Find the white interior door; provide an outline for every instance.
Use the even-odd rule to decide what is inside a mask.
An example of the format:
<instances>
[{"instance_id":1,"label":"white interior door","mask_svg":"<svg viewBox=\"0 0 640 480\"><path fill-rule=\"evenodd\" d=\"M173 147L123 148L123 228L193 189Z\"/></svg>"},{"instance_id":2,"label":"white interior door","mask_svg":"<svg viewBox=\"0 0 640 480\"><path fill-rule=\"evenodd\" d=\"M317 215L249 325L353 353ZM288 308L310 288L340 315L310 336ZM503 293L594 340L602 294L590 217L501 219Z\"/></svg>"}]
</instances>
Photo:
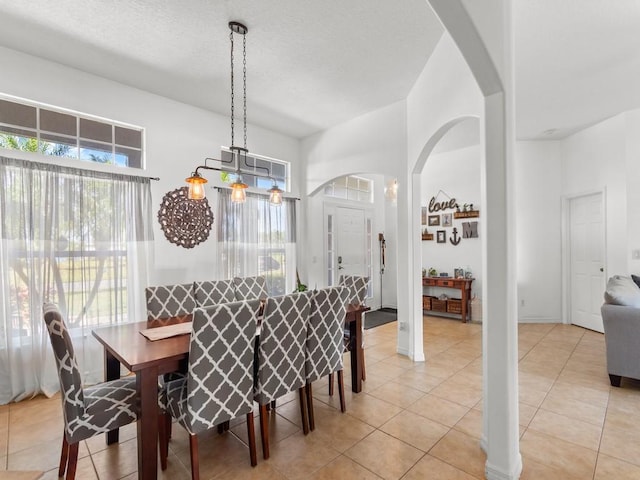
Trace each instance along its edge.
<instances>
[{"instance_id":1,"label":"white interior door","mask_svg":"<svg viewBox=\"0 0 640 480\"><path fill-rule=\"evenodd\" d=\"M569 211L570 217L570 265L571 323L583 327L603 333L603 325L600 310L603 299L603 292L605 288L604 275L604 229L603 198L601 193L571 198Z\"/></svg>"},{"instance_id":2,"label":"white interior door","mask_svg":"<svg viewBox=\"0 0 640 480\"><path fill-rule=\"evenodd\" d=\"M340 275L367 275L367 267L366 256L367 252L366 243L366 234L365 211L361 209L341 207L336 207L336 253L337 271L338 279Z\"/></svg>"}]
</instances>

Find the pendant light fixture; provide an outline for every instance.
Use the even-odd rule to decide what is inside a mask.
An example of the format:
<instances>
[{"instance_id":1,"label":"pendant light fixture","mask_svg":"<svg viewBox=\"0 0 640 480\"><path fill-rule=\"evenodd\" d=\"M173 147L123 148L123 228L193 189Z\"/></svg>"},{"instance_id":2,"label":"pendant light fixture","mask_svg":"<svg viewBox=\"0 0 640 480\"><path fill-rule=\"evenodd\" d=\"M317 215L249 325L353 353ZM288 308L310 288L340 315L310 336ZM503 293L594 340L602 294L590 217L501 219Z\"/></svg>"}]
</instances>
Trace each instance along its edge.
<instances>
[{"instance_id":1,"label":"pendant light fixture","mask_svg":"<svg viewBox=\"0 0 640 480\"><path fill-rule=\"evenodd\" d=\"M247 115L246 60L246 35L248 31L247 27L241 23L232 20L228 25L230 30L230 43L231 51L230 55L231 89L231 144L230 149L233 159L225 163L234 163L236 167L234 182L230 184L231 190L231 201L237 203L245 203L247 184L243 182L240 168L241 162L248 166L247 157L248 152L247 145ZM234 63L234 34L241 35L243 43L242 56L242 62L243 68L242 72L243 92L243 133L244 147L235 146L235 86ZM214 170L228 172L230 170L207 166L205 158L205 165L198 166L195 171L186 180L189 186L188 199L205 199L205 185L208 181L199 173L200 169ZM270 202L274 205L280 205L282 201L282 190L278 188L277 184L274 178L270 176L270 171L265 167L253 166L254 169L261 168L267 171L267 175L262 175L252 172L253 175L269 178L274 182L272 188L268 191L270 195Z\"/></svg>"},{"instance_id":2,"label":"pendant light fixture","mask_svg":"<svg viewBox=\"0 0 640 480\"><path fill-rule=\"evenodd\" d=\"M268 191L270 195L269 200L271 204L271 205L278 206L282 205L282 197L283 191L278 187L276 181L275 183L275 180L273 185Z\"/></svg>"}]
</instances>

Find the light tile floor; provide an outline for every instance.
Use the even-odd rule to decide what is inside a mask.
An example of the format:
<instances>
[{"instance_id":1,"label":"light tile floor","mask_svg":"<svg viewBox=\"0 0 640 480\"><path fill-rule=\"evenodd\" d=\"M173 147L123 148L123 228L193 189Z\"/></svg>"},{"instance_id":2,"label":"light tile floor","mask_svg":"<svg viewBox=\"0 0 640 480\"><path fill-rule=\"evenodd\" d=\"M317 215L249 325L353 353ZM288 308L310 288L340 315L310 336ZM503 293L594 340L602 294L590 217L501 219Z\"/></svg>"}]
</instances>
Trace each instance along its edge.
<instances>
[{"instance_id":1,"label":"light tile floor","mask_svg":"<svg viewBox=\"0 0 640 480\"><path fill-rule=\"evenodd\" d=\"M201 479L249 479L274 480L297 479L445 479L468 480L483 478L485 456L479 446L482 422L481 379L481 326L442 318L424 317L424 343L427 362L415 364L396 353L396 324L390 324L366 331L367 380L361 394L347 394L347 414L340 414L337 398L328 397L326 381L315 384L316 430L307 436L302 435L296 396L292 395L279 402L276 412L271 414L271 458L252 469L249 464L245 423L235 423L228 434L218 435L216 430L200 438ZM610 387L606 370L604 336L572 325L524 324L519 326L520 433L524 470L521 479L597 479L640 479L640 382L623 379L622 389ZM55 479L63 426L59 396L49 399L43 397L0 407L0 480L3 470L44 470L46 479ZM121 430L121 443L106 447L102 436L81 443L77 479L137 479L135 426L129 426ZM184 429L174 424L168 467L161 479L190 479L188 441Z\"/></svg>"}]
</instances>

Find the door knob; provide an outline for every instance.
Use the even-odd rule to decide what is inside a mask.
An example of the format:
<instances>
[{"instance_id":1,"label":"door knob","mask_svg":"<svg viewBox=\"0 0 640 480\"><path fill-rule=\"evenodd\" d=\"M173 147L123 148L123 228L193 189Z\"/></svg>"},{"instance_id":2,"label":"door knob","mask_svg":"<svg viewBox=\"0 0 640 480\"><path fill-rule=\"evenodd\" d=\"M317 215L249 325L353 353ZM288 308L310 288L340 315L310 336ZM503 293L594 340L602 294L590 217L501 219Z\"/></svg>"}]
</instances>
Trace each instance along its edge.
<instances>
[{"instance_id":1,"label":"door knob","mask_svg":"<svg viewBox=\"0 0 640 480\"><path fill-rule=\"evenodd\" d=\"M600 267L599 271L600 269L600 272L602 272L604 271L603 267Z\"/></svg>"}]
</instances>

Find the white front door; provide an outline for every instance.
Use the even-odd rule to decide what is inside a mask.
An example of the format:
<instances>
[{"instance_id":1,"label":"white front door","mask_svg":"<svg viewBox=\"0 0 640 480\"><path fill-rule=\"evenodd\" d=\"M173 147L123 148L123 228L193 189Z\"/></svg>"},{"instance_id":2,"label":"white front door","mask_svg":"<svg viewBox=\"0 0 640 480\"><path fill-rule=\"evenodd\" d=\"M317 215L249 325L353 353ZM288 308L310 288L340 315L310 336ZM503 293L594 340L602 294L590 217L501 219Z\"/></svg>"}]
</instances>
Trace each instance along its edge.
<instances>
[{"instance_id":1,"label":"white front door","mask_svg":"<svg viewBox=\"0 0 640 480\"><path fill-rule=\"evenodd\" d=\"M570 320L572 324L600 332L604 332L600 309L603 299L603 293L605 288L604 261L604 229L603 198L602 193L598 193L574 198L570 200L569 214L570 270Z\"/></svg>"},{"instance_id":2,"label":"white front door","mask_svg":"<svg viewBox=\"0 0 640 480\"><path fill-rule=\"evenodd\" d=\"M365 211L361 209L341 207L336 207L336 255L337 281L340 275L367 275L367 257Z\"/></svg>"}]
</instances>

